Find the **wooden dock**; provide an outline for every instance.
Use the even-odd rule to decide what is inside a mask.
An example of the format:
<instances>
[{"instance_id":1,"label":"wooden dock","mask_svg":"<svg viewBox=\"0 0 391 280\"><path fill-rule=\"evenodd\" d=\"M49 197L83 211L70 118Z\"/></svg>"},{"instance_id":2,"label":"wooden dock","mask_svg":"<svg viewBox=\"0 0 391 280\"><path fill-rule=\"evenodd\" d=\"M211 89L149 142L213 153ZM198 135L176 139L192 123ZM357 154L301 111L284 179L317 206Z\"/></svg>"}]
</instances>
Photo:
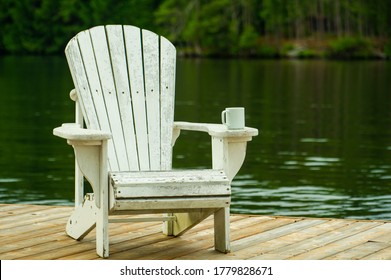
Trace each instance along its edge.
<instances>
[{"instance_id":1,"label":"wooden dock","mask_svg":"<svg viewBox=\"0 0 391 280\"><path fill-rule=\"evenodd\" d=\"M205 259L233 259L237 260L250 259L268 259L273 260L296 259L302 260L311 259L342 259L346 260L357 259L391 260L391 221L369 221L334 219L305 218L243 215L231 215L231 235L232 253L226 254L217 253L213 249L213 220L210 218L201 223L181 237L168 237L162 234L160 222L118 224L110 224L110 259L183 259L187 260L192 259L198 260ZM65 233L65 223L73 208L61 206L45 206L13 204L9 205L0 205L0 260L21 259L39 259L43 260L56 259L99 259L95 253L95 232L91 232L83 241L76 241L68 237Z\"/></svg>"}]
</instances>

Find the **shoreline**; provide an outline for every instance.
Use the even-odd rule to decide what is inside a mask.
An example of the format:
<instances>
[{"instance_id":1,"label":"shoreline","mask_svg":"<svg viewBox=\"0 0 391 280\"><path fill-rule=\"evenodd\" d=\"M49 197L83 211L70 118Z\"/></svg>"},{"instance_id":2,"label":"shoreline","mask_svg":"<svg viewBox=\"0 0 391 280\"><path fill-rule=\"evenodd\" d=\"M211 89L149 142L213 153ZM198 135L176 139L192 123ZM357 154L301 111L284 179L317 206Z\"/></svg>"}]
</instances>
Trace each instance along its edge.
<instances>
[{"instance_id":1,"label":"shoreline","mask_svg":"<svg viewBox=\"0 0 391 280\"><path fill-rule=\"evenodd\" d=\"M185 58L208 58L229 59L233 58L244 59L315 59L338 60L387 60L391 59L391 41L386 38L374 38L350 36L340 37L321 38L311 37L300 39L259 38L256 43L251 49L234 52L220 51L204 49L198 46L184 46L180 44L177 45L178 57Z\"/></svg>"}]
</instances>

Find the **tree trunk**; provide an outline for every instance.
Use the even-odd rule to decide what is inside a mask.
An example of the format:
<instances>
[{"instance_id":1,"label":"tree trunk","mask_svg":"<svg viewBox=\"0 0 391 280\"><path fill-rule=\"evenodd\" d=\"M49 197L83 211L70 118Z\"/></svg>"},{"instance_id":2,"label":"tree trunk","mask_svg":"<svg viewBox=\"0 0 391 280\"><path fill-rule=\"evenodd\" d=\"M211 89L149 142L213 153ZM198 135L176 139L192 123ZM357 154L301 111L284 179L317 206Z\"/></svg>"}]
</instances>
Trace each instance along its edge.
<instances>
[{"instance_id":1,"label":"tree trunk","mask_svg":"<svg viewBox=\"0 0 391 280\"><path fill-rule=\"evenodd\" d=\"M338 37L342 36L341 35L341 29L342 29L341 25L340 8L340 2L338 1L334 1L335 5L335 21L334 19L335 24L335 28L337 36Z\"/></svg>"}]
</instances>

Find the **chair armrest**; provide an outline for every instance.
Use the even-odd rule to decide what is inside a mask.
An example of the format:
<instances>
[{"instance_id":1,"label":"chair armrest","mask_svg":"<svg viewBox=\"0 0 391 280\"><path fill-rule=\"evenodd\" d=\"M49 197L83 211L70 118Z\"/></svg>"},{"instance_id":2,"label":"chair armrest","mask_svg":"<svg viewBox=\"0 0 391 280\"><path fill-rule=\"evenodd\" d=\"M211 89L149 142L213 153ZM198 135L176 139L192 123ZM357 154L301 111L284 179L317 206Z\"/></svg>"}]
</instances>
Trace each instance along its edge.
<instances>
[{"instance_id":1,"label":"chair armrest","mask_svg":"<svg viewBox=\"0 0 391 280\"><path fill-rule=\"evenodd\" d=\"M258 136L258 129L247 127L243 129L239 130L231 130L227 129L226 125L220 124L202 123L180 122L174 122L174 129L181 130L199 131L206 132L212 136L224 138L235 138Z\"/></svg>"},{"instance_id":2,"label":"chair armrest","mask_svg":"<svg viewBox=\"0 0 391 280\"><path fill-rule=\"evenodd\" d=\"M82 173L78 173L79 179L86 178L90 184L93 190L95 198L95 204L97 208L104 208L108 206L105 199L101 199L103 194L108 193L107 187L108 187L107 177L108 167L108 158L107 154L108 150L108 145L107 140L111 138L111 133L98 130L81 128L80 124L72 123L66 123L59 127L53 129L53 135L66 139L68 144L73 146L77 163L77 167L76 172L78 169Z\"/></svg>"},{"instance_id":3,"label":"chair armrest","mask_svg":"<svg viewBox=\"0 0 391 280\"><path fill-rule=\"evenodd\" d=\"M201 123L179 122L174 122L173 131L173 146L180 133L181 130L186 130L207 132L212 137L212 169L223 169L230 180L232 180L239 170L243 163L246 152L246 146L248 141L251 141L252 137L258 135L258 129L247 127L240 130L231 130L227 129L226 125L220 124Z\"/></svg>"},{"instance_id":4,"label":"chair armrest","mask_svg":"<svg viewBox=\"0 0 391 280\"><path fill-rule=\"evenodd\" d=\"M54 129L53 132L54 135L71 141L97 141L106 140L111 138L111 133L106 132L98 130L88 129L81 128L80 125L73 123L65 123L67 124L62 124L62 126Z\"/></svg>"}]
</instances>

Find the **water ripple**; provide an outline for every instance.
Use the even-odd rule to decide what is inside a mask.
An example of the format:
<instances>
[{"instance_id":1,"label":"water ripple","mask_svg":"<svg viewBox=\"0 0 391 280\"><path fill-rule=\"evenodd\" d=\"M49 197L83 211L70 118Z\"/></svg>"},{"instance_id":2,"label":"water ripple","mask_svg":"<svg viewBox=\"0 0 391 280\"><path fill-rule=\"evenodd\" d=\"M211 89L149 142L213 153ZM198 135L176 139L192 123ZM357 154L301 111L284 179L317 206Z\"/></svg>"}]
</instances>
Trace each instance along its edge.
<instances>
[{"instance_id":1,"label":"water ripple","mask_svg":"<svg viewBox=\"0 0 391 280\"><path fill-rule=\"evenodd\" d=\"M359 213L371 213L365 215L365 219L372 219L391 220L391 195L356 196L339 193L336 189L329 187L309 185L293 186L285 186L275 187L261 186L259 181L247 179L240 182L233 182L232 199L232 203L231 208L233 212L240 213L265 214L283 216L303 216L326 217L333 217L359 219Z\"/></svg>"},{"instance_id":2,"label":"water ripple","mask_svg":"<svg viewBox=\"0 0 391 280\"><path fill-rule=\"evenodd\" d=\"M22 179L16 178L0 178L0 183L11 183L18 182L22 181Z\"/></svg>"}]
</instances>

